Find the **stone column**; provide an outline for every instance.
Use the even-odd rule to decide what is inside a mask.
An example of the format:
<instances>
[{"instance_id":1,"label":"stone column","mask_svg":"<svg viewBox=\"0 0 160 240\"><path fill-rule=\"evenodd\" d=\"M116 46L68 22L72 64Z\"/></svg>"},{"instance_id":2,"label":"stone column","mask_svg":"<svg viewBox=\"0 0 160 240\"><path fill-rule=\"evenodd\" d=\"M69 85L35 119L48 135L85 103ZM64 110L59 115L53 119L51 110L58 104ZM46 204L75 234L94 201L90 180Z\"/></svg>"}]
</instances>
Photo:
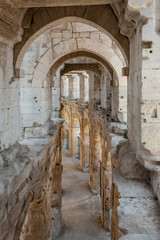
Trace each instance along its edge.
<instances>
[{"instance_id":1,"label":"stone column","mask_svg":"<svg viewBox=\"0 0 160 240\"><path fill-rule=\"evenodd\" d=\"M80 81L80 102L83 104L87 103L89 100L89 75L85 72L80 74L79 73Z\"/></svg>"},{"instance_id":2,"label":"stone column","mask_svg":"<svg viewBox=\"0 0 160 240\"><path fill-rule=\"evenodd\" d=\"M102 74L101 75L101 97L100 95L101 99L101 107L105 109L107 108L107 79L108 81L107 77L107 74L104 69L103 67L101 70Z\"/></svg>"},{"instance_id":3,"label":"stone column","mask_svg":"<svg viewBox=\"0 0 160 240\"><path fill-rule=\"evenodd\" d=\"M89 126L86 126L81 132L81 148L80 163L80 167L83 172L89 172Z\"/></svg>"},{"instance_id":4,"label":"stone column","mask_svg":"<svg viewBox=\"0 0 160 240\"><path fill-rule=\"evenodd\" d=\"M73 74L73 99L79 99L80 97L80 79L78 74Z\"/></svg>"},{"instance_id":5,"label":"stone column","mask_svg":"<svg viewBox=\"0 0 160 240\"><path fill-rule=\"evenodd\" d=\"M119 100L118 85L118 81L115 71L113 71L113 78L111 86L112 84L112 110L111 115L112 113L112 117L115 121L119 118L117 118L119 105Z\"/></svg>"},{"instance_id":6,"label":"stone column","mask_svg":"<svg viewBox=\"0 0 160 240\"><path fill-rule=\"evenodd\" d=\"M94 92L94 73L93 72L89 72L89 106L92 110L94 106L94 97L95 99Z\"/></svg>"},{"instance_id":7,"label":"stone column","mask_svg":"<svg viewBox=\"0 0 160 240\"><path fill-rule=\"evenodd\" d=\"M95 132L95 126L92 125L90 131L90 173L90 178L89 183L91 190L93 193L94 194L98 194L100 191L100 166L102 159L102 153L101 142L100 138Z\"/></svg>"},{"instance_id":8,"label":"stone column","mask_svg":"<svg viewBox=\"0 0 160 240\"><path fill-rule=\"evenodd\" d=\"M74 76L70 75L67 74L68 79L69 83L69 98L72 99L73 97L73 77Z\"/></svg>"},{"instance_id":9,"label":"stone column","mask_svg":"<svg viewBox=\"0 0 160 240\"><path fill-rule=\"evenodd\" d=\"M84 104L85 102L85 83L84 74L83 73L79 73L80 83L80 100L81 104Z\"/></svg>"},{"instance_id":10,"label":"stone column","mask_svg":"<svg viewBox=\"0 0 160 240\"><path fill-rule=\"evenodd\" d=\"M109 114L111 111L112 106L111 108L112 103L111 105L112 97L112 86L110 85L111 81L111 79L110 75L107 70L107 69L102 68L104 69L102 69L101 82L101 104L102 108L107 109Z\"/></svg>"},{"instance_id":11,"label":"stone column","mask_svg":"<svg viewBox=\"0 0 160 240\"><path fill-rule=\"evenodd\" d=\"M95 101L96 105L101 105L101 80L100 76L99 76L95 74L94 75L94 91Z\"/></svg>"},{"instance_id":12,"label":"stone column","mask_svg":"<svg viewBox=\"0 0 160 240\"><path fill-rule=\"evenodd\" d=\"M107 231L110 229L111 225L111 218L110 214L112 207L112 186L113 182L112 175L112 168L111 157L111 153L110 153L107 139L103 139L102 142L102 154L101 173L101 214L101 220L104 227Z\"/></svg>"},{"instance_id":13,"label":"stone column","mask_svg":"<svg viewBox=\"0 0 160 240\"><path fill-rule=\"evenodd\" d=\"M84 98L85 103L88 103L89 101L89 74L85 73L84 76L84 86L85 96L85 100Z\"/></svg>"},{"instance_id":14,"label":"stone column","mask_svg":"<svg viewBox=\"0 0 160 240\"><path fill-rule=\"evenodd\" d=\"M61 77L61 94L62 98L67 99L69 95L69 82L68 77L64 75L64 76Z\"/></svg>"},{"instance_id":15,"label":"stone column","mask_svg":"<svg viewBox=\"0 0 160 240\"><path fill-rule=\"evenodd\" d=\"M107 89L106 98L107 96L106 105L106 109L109 110L109 111L111 115L112 107L112 93L113 95L112 80L110 75L106 70L106 79Z\"/></svg>"}]
</instances>

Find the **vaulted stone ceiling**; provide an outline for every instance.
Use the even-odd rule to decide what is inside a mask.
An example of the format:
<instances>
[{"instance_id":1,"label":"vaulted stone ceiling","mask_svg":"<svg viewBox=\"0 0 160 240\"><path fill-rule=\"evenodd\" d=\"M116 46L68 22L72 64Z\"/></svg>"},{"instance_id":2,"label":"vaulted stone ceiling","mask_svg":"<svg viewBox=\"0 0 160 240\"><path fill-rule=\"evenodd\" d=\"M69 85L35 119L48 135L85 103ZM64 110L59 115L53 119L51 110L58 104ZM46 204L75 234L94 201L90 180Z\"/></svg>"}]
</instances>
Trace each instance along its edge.
<instances>
[{"instance_id":1,"label":"vaulted stone ceiling","mask_svg":"<svg viewBox=\"0 0 160 240\"><path fill-rule=\"evenodd\" d=\"M127 14L125 14L125 10L127 6L128 0L87 0L83 0L79 1L75 0L38 0L34 1L28 0L0 0L0 33L1 37L6 39L9 43L12 38L12 43L17 44L16 43L21 41L21 37L23 34L23 26L22 24L24 17L28 11L34 12L33 8L37 9L42 7L73 6L98 5L106 5L110 4L117 19L119 23L118 23L121 29L120 33L130 38L134 30L139 19L136 12L130 12L131 8L132 10L132 1L128 1L131 5L127 10Z\"/></svg>"},{"instance_id":2,"label":"vaulted stone ceiling","mask_svg":"<svg viewBox=\"0 0 160 240\"><path fill-rule=\"evenodd\" d=\"M30 0L4 0L6 1L1 0L0 5L0 6L4 6L8 4L14 7L22 8L35 7L42 7L47 6L45 7L63 6L71 6L88 5L97 5L113 3L122 2L122 0L77 0L79 1L75 0L39 0L34 1Z\"/></svg>"}]
</instances>

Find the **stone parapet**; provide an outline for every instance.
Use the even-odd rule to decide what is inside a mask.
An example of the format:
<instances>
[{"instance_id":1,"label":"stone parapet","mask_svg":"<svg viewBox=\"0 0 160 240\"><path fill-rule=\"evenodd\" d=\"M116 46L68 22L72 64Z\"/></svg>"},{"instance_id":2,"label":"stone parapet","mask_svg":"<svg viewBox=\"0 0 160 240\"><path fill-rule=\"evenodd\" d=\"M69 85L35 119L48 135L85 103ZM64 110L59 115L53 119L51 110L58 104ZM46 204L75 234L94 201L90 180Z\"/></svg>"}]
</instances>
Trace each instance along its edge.
<instances>
[{"instance_id":1,"label":"stone parapet","mask_svg":"<svg viewBox=\"0 0 160 240\"><path fill-rule=\"evenodd\" d=\"M51 128L49 134L42 138L36 139L24 139L11 148L8 149L1 153L1 158L0 181L1 185L0 190L0 200L1 204L0 217L0 227L1 239L15 240L19 239L21 233L21 239L49 239L51 232L51 221L52 199L52 195L53 171L57 163L61 165L61 123L55 128ZM29 232L26 232L27 223L26 216L31 217L32 215L32 220L36 221L36 225L33 224ZM40 214L42 218L37 218L36 214ZM24 238L27 236L31 238ZM45 225L41 224L45 222Z\"/></svg>"}]
</instances>

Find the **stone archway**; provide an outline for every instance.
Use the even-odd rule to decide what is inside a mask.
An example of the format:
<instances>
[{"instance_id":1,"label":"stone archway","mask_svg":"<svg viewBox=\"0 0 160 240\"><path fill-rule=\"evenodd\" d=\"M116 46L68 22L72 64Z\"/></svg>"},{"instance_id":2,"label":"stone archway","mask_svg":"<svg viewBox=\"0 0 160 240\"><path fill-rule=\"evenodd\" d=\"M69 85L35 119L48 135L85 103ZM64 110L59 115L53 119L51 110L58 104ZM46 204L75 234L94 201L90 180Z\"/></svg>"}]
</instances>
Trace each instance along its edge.
<instances>
[{"instance_id":1,"label":"stone archway","mask_svg":"<svg viewBox=\"0 0 160 240\"><path fill-rule=\"evenodd\" d=\"M115 106L115 111L121 116L120 119L125 119L121 121L126 121L127 103L127 77L122 75L122 71L123 65L121 61L118 57L110 47L106 48L106 46L97 41L91 39L87 39L85 38L77 42L76 39L71 39L64 41L62 41L53 47L48 49L39 62L34 71L33 76L32 87L37 88L41 87L45 84L44 82L50 69L52 69L52 74L54 74L59 66L61 66L66 60L70 59L74 56L81 56L82 53L85 56L91 56L95 59L101 60L101 62L105 63L105 66L109 67L110 74L114 77L114 96L117 98ZM100 49L100 51L97 50Z\"/></svg>"},{"instance_id":2,"label":"stone archway","mask_svg":"<svg viewBox=\"0 0 160 240\"><path fill-rule=\"evenodd\" d=\"M120 59L115 55L114 51L110 47L110 43L108 46L101 43L92 39L83 38L78 40L78 42L74 39L65 40L60 42L53 47L48 49L39 62L36 67L33 74L33 79L32 86L35 87L41 87L44 80L52 66L56 65L57 67L57 62L61 59L63 59L63 62L61 62L61 66L62 65L64 61L68 60L65 56L73 53L74 52L80 52L84 51L88 53L93 53L96 60L96 56L98 56L110 65L110 66L116 73L119 83L119 87L120 87L122 83L122 87L126 82L126 78L122 76L122 71L123 65Z\"/></svg>"},{"instance_id":3,"label":"stone archway","mask_svg":"<svg viewBox=\"0 0 160 240\"><path fill-rule=\"evenodd\" d=\"M29 9L25 16L23 20L23 26L25 30L22 39L22 41L15 46L15 68L20 69L21 62L24 54L32 42L45 31L53 27L62 23L67 20L71 22L78 21L95 27L106 34L118 45L122 52L125 59L129 58L129 42L127 38L120 34L120 30L118 24L117 18L116 18L110 5L106 5L105 8L102 6L87 6L73 7L47 8ZM97 15L102 16L99 18L97 18ZM93 13L96 12L96 14ZM38 17L41 16L41 18Z\"/></svg>"},{"instance_id":4,"label":"stone archway","mask_svg":"<svg viewBox=\"0 0 160 240\"><path fill-rule=\"evenodd\" d=\"M83 57L89 58L95 60L100 64L104 66L108 71L112 80L113 76L113 72L114 70L107 61L100 56L94 53L95 52L90 52L83 49L84 50L80 51L71 52L61 57L60 58L60 59L56 61L52 67L52 70L54 74L58 68L66 61L76 58ZM117 77L118 79L118 76Z\"/></svg>"},{"instance_id":5,"label":"stone archway","mask_svg":"<svg viewBox=\"0 0 160 240\"><path fill-rule=\"evenodd\" d=\"M36 67L34 71L32 83L32 89L25 90L25 91L29 91L30 96L32 91L33 93L33 99L36 97L34 88L38 88L35 90L38 91L38 95L41 94L46 94L46 90L49 91L45 88L41 86L45 85L49 87L50 83L46 81L50 80L49 79L47 75L48 72L53 63L53 67L52 71L53 73L56 65L57 68L57 64L62 64L61 60L65 60L65 57L69 58L73 55L74 56L79 56L79 54L77 53L77 49L73 51L69 49L65 49L66 43L73 43L71 39L67 41L62 41L61 45L56 45L54 50L55 58L53 62L52 59L53 61L52 49L47 50L47 51L42 58L39 63ZM88 39L86 42L85 38L81 43L81 45L82 49L78 49L78 53L80 51L80 55L86 53L87 56L91 56L97 58L98 55L98 60L102 60L103 64L104 63L106 62L104 57L100 56L99 57L99 52L94 52L90 51L87 49L84 51L85 48L93 42L92 51L94 46L95 48L97 43L92 40L88 42ZM37 119L36 114L37 113L33 113L33 108L32 110L32 114L30 119L29 120L29 126L33 125L35 121L35 117L36 117L36 122L40 121L39 124L42 124L43 119L46 119L50 113L47 109L48 113L44 108L45 113L45 115L43 111L38 112L38 115L43 114L41 118ZM24 115L22 125L26 127L25 118L29 119L28 118L28 114L22 114ZM63 47L64 51L59 57L59 46ZM118 61L121 66L122 63L118 58L117 56L115 63ZM127 107L125 104L125 108L120 110L126 112ZM114 56L115 58L114 51L112 55L113 59L112 59L114 63ZM25 97L23 97L23 102L25 105ZM122 75L121 74L120 67L118 74ZM124 94L124 88L122 87L123 94ZM28 98L27 101L27 105L29 101L29 99ZM125 84L126 86L126 80L124 80ZM47 97L49 97L49 94L47 94ZM31 118L34 118L32 122ZM120 86L117 87L120 89ZM23 81L23 77L21 80ZM28 125L28 121L27 119L27 123ZM122 83L122 81L119 82ZM35 101L38 102L38 100ZM124 103L124 98L123 101Z\"/></svg>"}]
</instances>

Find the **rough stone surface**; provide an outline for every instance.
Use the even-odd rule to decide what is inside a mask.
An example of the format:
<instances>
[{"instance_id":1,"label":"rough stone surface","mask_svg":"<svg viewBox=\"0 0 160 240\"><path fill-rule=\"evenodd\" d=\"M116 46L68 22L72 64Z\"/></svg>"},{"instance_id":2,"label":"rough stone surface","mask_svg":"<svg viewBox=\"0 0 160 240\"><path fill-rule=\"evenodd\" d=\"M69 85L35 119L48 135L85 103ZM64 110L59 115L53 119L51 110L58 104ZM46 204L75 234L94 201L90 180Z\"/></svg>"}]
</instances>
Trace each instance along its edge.
<instances>
[{"instance_id":1,"label":"rough stone surface","mask_svg":"<svg viewBox=\"0 0 160 240\"><path fill-rule=\"evenodd\" d=\"M137 159L135 154L131 149L129 142L125 142L121 147L119 151L118 157L119 161L119 167L120 173L121 173L123 177L131 179L138 179L149 180L149 171L144 168L139 162Z\"/></svg>"},{"instance_id":2,"label":"rough stone surface","mask_svg":"<svg viewBox=\"0 0 160 240\"><path fill-rule=\"evenodd\" d=\"M117 123L111 122L110 124L110 128L111 132L115 133L115 134L123 136L124 135L124 131L128 129L127 128L126 124L122 123L115 122Z\"/></svg>"},{"instance_id":3,"label":"rough stone surface","mask_svg":"<svg viewBox=\"0 0 160 240\"><path fill-rule=\"evenodd\" d=\"M159 201L160 204L160 175L158 171L158 173L156 172L151 172L150 176L151 178L151 184L156 195Z\"/></svg>"},{"instance_id":4,"label":"rough stone surface","mask_svg":"<svg viewBox=\"0 0 160 240\"><path fill-rule=\"evenodd\" d=\"M52 207L55 208L53 203L51 208L52 186L50 182L52 178L52 174L51 173L55 166L56 162L60 162L60 153L59 140L60 128L55 131L54 136L46 136L44 139L22 140L19 145L14 146L4 152L3 153L6 165L0 171L1 184L0 197L1 201L0 216L0 225L1 239L22 239L28 239L27 236L31 239L38 239L41 235L41 239L46 239L46 236L50 237L51 227L51 216L50 216ZM27 227L28 221L33 221L32 228L25 234ZM9 223L6 216L11 216ZM39 232L35 231L37 227L41 229ZM41 218L37 218L40 213ZM46 219L44 224L44 219ZM21 229L23 225L23 229Z\"/></svg>"},{"instance_id":5,"label":"rough stone surface","mask_svg":"<svg viewBox=\"0 0 160 240\"><path fill-rule=\"evenodd\" d=\"M121 237L120 240L154 240L152 239L156 240L159 240L160 239L159 235L155 234L128 234L128 235Z\"/></svg>"},{"instance_id":6,"label":"rough stone surface","mask_svg":"<svg viewBox=\"0 0 160 240\"><path fill-rule=\"evenodd\" d=\"M129 234L133 234L137 233L142 234L148 234L146 237L151 237L148 235L158 236L160 232L159 221L160 223L159 203L155 196L151 187L149 184L149 177L148 172L141 165L141 170L137 170L135 174L135 164L140 164L137 161L133 164L128 156L130 156L129 153L131 150L129 146L128 142L121 141L120 145L118 148L118 153L119 151L116 167L113 172L113 178L118 188L118 191L120 195L119 201L120 205L118 208L118 213L119 229L124 235ZM125 162L125 164L121 164L121 161ZM143 239L143 235L138 236ZM131 160L135 162L135 159ZM126 235L126 239L129 239ZM126 160L124 161L123 158Z\"/></svg>"}]
</instances>

